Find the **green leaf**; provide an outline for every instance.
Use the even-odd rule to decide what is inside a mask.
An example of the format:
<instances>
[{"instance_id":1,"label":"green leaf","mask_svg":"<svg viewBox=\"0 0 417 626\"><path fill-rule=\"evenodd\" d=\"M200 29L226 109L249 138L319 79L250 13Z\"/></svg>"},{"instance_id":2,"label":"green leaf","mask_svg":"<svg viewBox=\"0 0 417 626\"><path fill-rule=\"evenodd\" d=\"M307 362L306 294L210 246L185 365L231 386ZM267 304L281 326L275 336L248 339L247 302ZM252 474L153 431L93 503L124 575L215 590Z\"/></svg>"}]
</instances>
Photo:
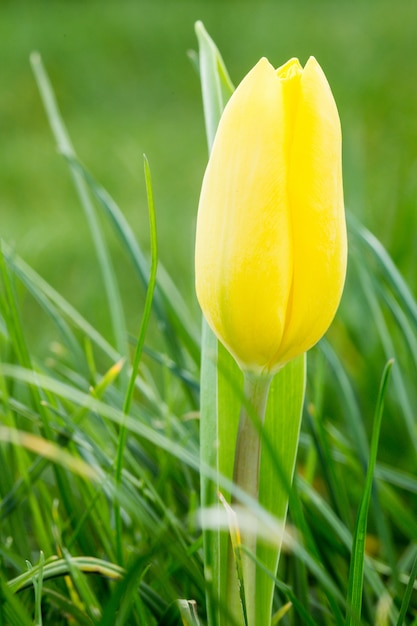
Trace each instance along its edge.
<instances>
[{"instance_id":1,"label":"green leaf","mask_svg":"<svg viewBox=\"0 0 417 626\"><path fill-rule=\"evenodd\" d=\"M283 367L273 379L267 406L261 459L259 503L283 524L285 523L298 446L305 386L306 359L304 354ZM270 623L273 591L273 586L270 579L262 570L258 570L256 584L256 625L261 626ZM280 545L269 545L261 543L257 549L257 557L274 576L277 570L280 551Z\"/></svg>"},{"instance_id":2,"label":"green leaf","mask_svg":"<svg viewBox=\"0 0 417 626\"><path fill-rule=\"evenodd\" d=\"M58 559L57 557L51 557L47 561L34 565L31 570L24 573L9 581L7 584L12 593L16 593L31 586L33 577L41 572L43 581L45 581L60 576L64 576L71 573L71 567L88 574L95 574L116 580L120 579L124 574L124 570L116 565L94 557L77 557L67 556L67 558Z\"/></svg>"},{"instance_id":3,"label":"green leaf","mask_svg":"<svg viewBox=\"0 0 417 626\"><path fill-rule=\"evenodd\" d=\"M208 34L202 22L198 21L195 25L195 29L199 44L199 66L202 91L204 114L206 126L206 132L209 149L211 148L220 118L222 114L224 107L234 90L233 86L222 58L219 51L213 41Z\"/></svg>"},{"instance_id":4,"label":"green leaf","mask_svg":"<svg viewBox=\"0 0 417 626\"><path fill-rule=\"evenodd\" d=\"M175 284L163 266L159 262L158 269L158 280L153 299L153 308L161 328L165 336L172 355L182 365L182 344L188 351L193 360L197 363L199 354L199 344L195 324L184 301ZM134 269L143 285L147 288L150 269L149 264L135 236L133 231L122 212L111 196L93 177L75 156L64 155L69 163L72 169L82 176L111 226L131 261Z\"/></svg>"},{"instance_id":5,"label":"green leaf","mask_svg":"<svg viewBox=\"0 0 417 626\"><path fill-rule=\"evenodd\" d=\"M0 576L0 624L6 624L10 626L33 626L33 622L24 604L13 593L9 586L5 581L3 576ZM29 573L29 587L31 584L31 577Z\"/></svg>"},{"instance_id":6,"label":"green leaf","mask_svg":"<svg viewBox=\"0 0 417 626\"><path fill-rule=\"evenodd\" d=\"M397 626L403 626L404 622L410 602L412 593L414 589L414 583L417 577L417 556L414 561L410 575L401 605L400 612L396 625Z\"/></svg>"},{"instance_id":7,"label":"green leaf","mask_svg":"<svg viewBox=\"0 0 417 626\"><path fill-rule=\"evenodd\" d=\"M393 363L391 359L387 364L384 370L381 382L377 403L370 452L370 454L363 496L361 501L354 532L347 598L347 607L346 626L357 626L360 622L362 599L366 533L368 513L371 497L378 446L385 396Z\"/></svg>"},{"instance_id":8,"label":"green leaf","mask_svg":"<svg viewBox=\"0 0 417 626\"><path fill-rule=\"evenodd\" d=\"M133 399L138 371L151 312L156 283L158 260L158 250L156 220L150 172L148 161L145 156L144 163L146 184L148 196L148 203L150 230L151 250L151 260L150 275L147 284L147 289L143 314L133 360L132 368L126 393L123 406L123 412L128 416ZM122 477L123 462L127 433L126 429L123 423L119 433L118 451L117 449L115 474L116 484L120 485ZM118 559L121 564L124 562L123 553L123 540L121 510L118 502L116 500L115 507L115 516L116 540Z\"/></svg>"},{"instance_id":9,"label":"green leaf","mask_svg":"<svg viewBox=\"0 0 417 626\"><path fill-rule=\"evenodd\" d=\"M38 301L51 316L60 317L64 320L68 320L71 324L77 328L83 333L105 354L109 357L112 362L119 361L122 355L88 322L82 317L74 307L70 304L52 287L38 274L19 257L11 252L13 251L6 244L2 243L4 259L7 265Z\"/></svg>"},{"instance_id":10,"label":"green leaf","mask_svg":"<svg viewBox=\"0 0 417 626\"><path fill-rule=\"evenodd\" d=\"M200 622L198 618L197 610L195 601L183 600L178 600L177 602L183 626L200 626Z\"/></svg>"},{"instance_id":11,"label":"green leaf","mask_svg":"<svg viewBox=\"0 0 417 626\"><path fill-rule=\"evenodd\" d=\"M231 479L233 475L234 443L236 438L240 405L239 396L235 393L233 381L239 380L243 384L242 376L233 359L218 342L207 324L203 321L201 357L200 422L200 444L202 464ZM232 86L220 54L201 22L197 22L195 26L199 44L199 66L208 145L211 147L223 109L233 90ZM205 574L207 586L207 617L209 626L221 626L227 607L227 599L225 594L227 574L228 536L219 529L203 531ZM219 484L202 475L201 480L201 503L204 508L218 505ZM227 415L227 419L218 420L220 414ZM226 499L230 499L230 494L222 493ZM221 444L222 450L219 456L219 449Z\"/></svg>"},{"instance_id":12,"label":"green leaf","mask_svg":"<svg viewBox=\"0 0 417 626\"><path fill-rule=\"evenodd\" d=\"M89 226L103 278L108 307L110 312L116 346L121 355L127 355L127 335L121 299L111 259L96 214L95 209L90 197L88 188L82 176L75 168L71 167L72 178ZM59 151L70 159L76 155L61 116L52 87L39 54L32 52L31 59L32 67L47 115L50 126L55 138Z\"/></svg>"}]
</instances>

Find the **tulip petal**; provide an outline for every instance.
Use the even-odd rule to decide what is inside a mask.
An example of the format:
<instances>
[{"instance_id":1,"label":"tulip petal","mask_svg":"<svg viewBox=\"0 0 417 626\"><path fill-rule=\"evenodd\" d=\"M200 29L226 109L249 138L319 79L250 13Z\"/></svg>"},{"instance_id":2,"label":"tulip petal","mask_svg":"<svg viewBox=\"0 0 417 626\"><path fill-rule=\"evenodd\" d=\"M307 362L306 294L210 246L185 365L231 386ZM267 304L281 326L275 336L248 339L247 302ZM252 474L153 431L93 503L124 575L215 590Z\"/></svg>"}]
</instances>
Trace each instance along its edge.
<instances>
[{"instance_id":1,"label":"tulip petal","mask_svg":"<svg viewBox=\"0 0 417 626\"><path fill-rule=\"evenodd\" d=\"M285 119L281 84L276 78L275 71L266 59L262 59L240 84L224 111L217 133L203 183L198 213L196 249L196 288L199 301L208 322L216 334L245 368L257 371L264 369L281 342L292 275L292 245L287 196L287 171L288 161L285 148Z\"/></svg>"},{"instance_id":2,"label":"tulip petal","mask_svg":"<svg viewBox=\"0 0 417 626\"><path fill-rule=\"evenodd\" d=\"M302 73L297 111L293 132L288 184L294 253L293 280L283 340L279 350L279 359L285 362L312 347L323 335L332 321L339 303L345 278L347 249L342 185L341 134L338 112L330 88L323 72L315 59L310 57Z\"/></svg>"}]
</instances>

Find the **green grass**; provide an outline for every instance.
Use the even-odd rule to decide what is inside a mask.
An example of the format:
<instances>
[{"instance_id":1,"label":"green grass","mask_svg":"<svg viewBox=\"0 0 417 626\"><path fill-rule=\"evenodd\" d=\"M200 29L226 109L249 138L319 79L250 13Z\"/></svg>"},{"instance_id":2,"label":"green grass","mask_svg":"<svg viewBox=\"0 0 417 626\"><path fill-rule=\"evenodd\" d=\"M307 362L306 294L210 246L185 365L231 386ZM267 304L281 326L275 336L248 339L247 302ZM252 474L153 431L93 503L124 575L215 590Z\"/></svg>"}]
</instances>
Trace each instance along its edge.
<instances>
[{"instance_id":1,"label":"green grass","mask_svg":"<svg viewBox=\"0 0 417 626\"><path fill-rule=\"evenodd\" d=\"M290 498L289 524L294 536L284 549L276 582L275 611L283 626L348 624L417 625L416 572L417 542L416 416L417 306L415 295L415 161L417 94L414 84L414 3L365 2L227 3L86 3L6 3L1 10L2 92L0 98L0 194L1 198L0 379L0 624L164 625L186 623L206 623L202 539L196 513L199 505L199 321L192 286L192 249L196 204L207 152L198 78L185 53L196 46L192 22L201 17L218 45L235 83L263 53L277 64L294 54L317 56L327 73L340 109L345 139L345 187L349 218L349 270L343 303L328 336L308 356L308 381L296 478ZM152 175L159 243L159 273L132 402L126 417L126 389L144 308L150 270L150 240L142 152L148 154ZM41 52L77 155L57 156L28 60L33 48ZM90 227L71 181L71 172L92 199ZM392 373L382 402L378 392L386 363L393 358ZM372 443L375 414L382 417L378 451ZM127 435L120 476L116 471L122 429ZM362 605L361 622L354 619Z\"/></svg>"}]
</instances>

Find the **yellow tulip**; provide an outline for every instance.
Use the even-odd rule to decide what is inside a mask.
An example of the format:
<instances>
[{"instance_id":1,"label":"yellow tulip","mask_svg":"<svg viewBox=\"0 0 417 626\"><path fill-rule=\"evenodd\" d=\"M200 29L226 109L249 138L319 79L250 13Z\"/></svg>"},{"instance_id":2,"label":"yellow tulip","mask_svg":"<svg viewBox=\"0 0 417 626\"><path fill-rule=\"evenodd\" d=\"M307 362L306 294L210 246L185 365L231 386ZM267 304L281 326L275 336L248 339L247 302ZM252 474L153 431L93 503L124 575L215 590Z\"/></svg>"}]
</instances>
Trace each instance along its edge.
<instances>
[{"instance_id":1,"label":"yellow tulip","mask_svg":"<svg viewBox=\"0 0 417 626\"><path fill-rule=\"evenodd\" d=\"M311 57L303 69L297 59L292 59L276 71L265 57L252 69L235 91L225 109L219 125L203 181L198 212L196 240L196 291L201 308L212 330L233 355L243 370L259 374L272 374L287 362L312 347L326 332L335 315L342 293L346 270L347 247L342 182L340 122L335 102L326 78L317 61Z\"/></svg>"}]
</instances>

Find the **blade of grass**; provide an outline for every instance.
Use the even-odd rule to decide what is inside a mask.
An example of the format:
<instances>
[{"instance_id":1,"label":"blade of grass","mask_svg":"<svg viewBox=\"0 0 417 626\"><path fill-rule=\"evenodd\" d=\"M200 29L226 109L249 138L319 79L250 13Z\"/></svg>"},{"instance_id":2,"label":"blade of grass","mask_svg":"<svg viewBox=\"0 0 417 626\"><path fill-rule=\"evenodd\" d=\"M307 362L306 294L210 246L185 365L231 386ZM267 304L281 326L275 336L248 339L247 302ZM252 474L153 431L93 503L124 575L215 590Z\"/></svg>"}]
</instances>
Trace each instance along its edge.
<instances>
[{"instance_id":1,"label":"blade of grass","mask_svg":"<svg viewBox=\"0 0 417 626\"><path fill-rule=\"evenodd\" d=\"M33 626L33 621L26 608L22 602L16 597L10 588L10 585L4 581L3 576L0 576L0 623L9 626ZM31 585L31 581L29 581L29 586Z\"/></svg>"},{"instance_id":2,"label":"blade of grass","mask_svg":"<svg viewBox=\"0 0 417 626\"><path fill-rule=\"evenodd\" d=\"M399 592L399 583L397 563L397 558L390 522L382 507L382 499L379 492L379 486L375 483L372 493L372 504L377 532L380 543L382 546L382 556L386 559L391 571L391 585L396 592Z\"/></svg>"},{"instance_id":3,"label":"blade of grass","mask_svg":"<svg viewBox=\"0 0 417 626\"><path fill-rule=\"evenodd\" d=\"M300 493L303 497L304 501L304 506L310 508L320 524L325 530L326 534L333 538L336 543L342 545L347 549L351 550L353 541L352 536L349 530L337 516L321 495L310 486L302 477L298 475L297 480ZM376 597L382 596L386 589L384 583L381 579L378 574L377 564L365 556L364 565L364 572L367 582L372 590ZM336 598L339 598L339 593L334 594L334 585L330 586L327 584L322 583L325 590ZM396 615L395 607L391 607L392 623L395 623ZM315 555L308 552L307 557L316 559L320 562ZM301 552L300 558L306 559L306 556ZM387 573L385 567L384 574Z\"/></svg>"},{"instance_id":4,"label":"blade of grass","mask_svg":"<svg viewBox=\"0 0 417 626\"><path fill-rule=\"evenodd\" d=\"M362 261L358 260L357 265L358 265L357 272L360 284L362 288L365 300L367 301L374 324L378 331L381 342L387 359L393 356L396 352L391 333L384 318L383 312L375 293L373 286L373 277L367 270ZM402 407L402 414L409 434L410 440L417 453L417 439L415 427L415 414L400 367L397 365L392 375L394 388L396 389L396 395Z\"/></svg>"},{"instance_id":5,"label":"blade of grass","mask_svg":"<svg viewBox=\"0 0 417 626\"><path fill-rule=\"evenodd\" d=\"M54 607L55 611L58 611L60 615L65 615L69 623L77 624L77 626L94 626L95 622L87 615L84 610L75 604L72 599L66 598L63 594L59 593L54 589L44 586L44 596L48 606Z\"/></svg>"},{"instance_id":6,"label":"blade of grass","mask_svg":"<svg viewBox=\"0 0 417 626\"><path fill-rule=\"evenodd\" d=\"M363 253L368 253L374 260L381 271L381 274L391 287L396 295L402 306L407 313L408 318L413 321L413 323L417 328L417 303L408 286L389 255L379 240L368 230L352 215L348 214L348 223L351 239L351 243L356 244L363 263Z\"/></svg>"},{"instance_id":7,"label":"blade of grass","mask_svg":"<svg viewBox=\"0 0 417 626\"><path fill-rule=\"evenodd\" d=\"M282 607L281 608L281 609L274 614L271 622L271 626L276 626L287 613L291 610L293 606L291 602L288 602L287 604Z\"/></svg>"},{"instance_id":8,"label":"blade of grass","mask_svg":"<svg viewBox=\"0 0 417 626\"><path fill-rule=\"evenodd\" d=\"M362 600L366 533L369 505L370 504L379 439L380 430L382 419L385 397L393 364L391 359L385 367L382 377L376 407L369 459L364 491L360 505L354 532L347 596L347 603L346 626L358 626L360 623Z\"/></svg>"},{"instance_id":9,"label":"blade of grass","mask_svg":"<svg viewBox=\"0 0 417 626\"><path fill-rule=\"evenodd\" d=\"M16 472L20 477L20 481L30 499L30 510L35 527L42 528L41 517L41 507L31 493L30 487L31 479L27 472L29 461L27 452L23 447L0 446L0 461L2 469L0 481L1 490L0 521L2 527L6 525L5 519L8 515L20 502L18 495L14 497L10 495L14 488L14 483ZM16 403L10 396L6 380L0 375L0 384L2 408L2 421L5 427L16 429L18 421L18 414L15 410ZM24 516L20 508L10 523L15 533L14 546L18 554L30 554L30 542L26 530ZM30 411L30 418L36 419L34 413Z\"/></svg>"},{"instance_id":10,"label":"blade of grass","mask_svg":"<svg viewBox=\"0 0 417 626\"><path fill-rule=\"evenodd\" d=\"M63 343L68 349L69 354L73 357L75 367L88 379L89 374L88 365L84 354L80 346L71 329L62 315L58 311L46 295L34 282L26 281L24 285L57 327L61 336ZM16 266L14 262L15 258L13 251L5 244L3 243L4 257L8 266L14 270Z\"/></svg>"},{"instance_id":11,"label":"blade of grass","mask_svg":"<svg viewBox=\"0 0 417 626\"><path fill-rule=\"evenodd\" d=\"M295 479L290 496L289 506L292 522L302 537L306 553L310 555L316 562L320 562L320 555L311 531L306 521L299 494L299 481ZM296 577L294 584L294 592L304 608L308 610L310 607L311 600L309 596L307 565L304 559L298 558L295 565ZM332 615L334 622L338 626L344 626L344 620L340 610L338 598L332 592L332 590L324 586L322 591L326 596L332 611Z\"/></svg>"},{"instance_id":12,"label":"blade of grass","mask_svg":"<svg viewBox=\"0 0 417 626\"><path fill-rule=\"evenodd\" d=\"M158 283L156 287L153 302L154 310L165 336L172 355L182 364L180 337L182 343L187 349L194 362L198 362L199 350L199 342L194 322L178 290L167 272L159 264L158 275ZM130 258L134 268L143 285L147 288L149 275L149 264L131 228L123 214L112 198L104 188L96 182L92 176L75 156L66 157L70 165L85 181L112 226L124 249Z\"/></svg>"},{"instance_id":13,"label":"blade of grass","mask_svg":"<svg viewBox=\"0 0 417 626\"><path fill-rule=\"evenodd\" d=\"M320 561L315 559L304 547L300 541L295 537L286 537L287 548L294 556L302 561L312 576L318 580L329 595L333 597L334 601L342 605L344 600L342 595L327 572ZM307 612L305 608L295 596L293 590L287 585L281 581L269 570L265 566L262 562L256 559L257 564L264 574L272 579L279 590L282 590L290 601L293 602L295 608L303 607L301 612L300 610L300 615L306 619Z\"/></svg>"},{"instance_id":14,"label":"blade of grass","mask_svg":"<svg viewBox=\"0 0 417 626\"><path fill-rule=\"evenodd\" d=\"M7 313L6 323L14 352L19 362L29 370L33 370L31 356L26 341L23 329L13 281L10 270L5 261L4 254L0 253L0 274L2 278L4 293L4 300L2 304L3 311ZM42 399L44 399L34 371L33 381L29 386L29 392L34 406L39 415L41 432L45 440L53 445L54 433L50 423L48 411ZM72 501L68 478L64 471L58 466L54 464L53 469L62 497L64 504L69 515L73 514L76 509L76 504ZM37 528L42 538L42 545L46 553L50 550L50 535L38 511L37 501L33 501L35 519L39 522Z\"/></svg>"},{"instance_id":15,"label":"blade of grass","mask_svg":"<svg viewBox=\"0 0 417 626\"><path fill-rule=\"evenodd\" d=\"M8 266L19 279L38 300L40 304L47 303L51 304L58 309L59 314L61 315L82 332L107 356L114 362L120 360L122 355L88 322L81 316L75 308L66 301L63 297L29 266L20 258L12 252L11 248L2 241L4 259ZM59 316L56 312L55 315Z\"/></svg>"},{"instance_id":16,"label":"blade of grass","mask_svg":"<svg viewBox=\"0 0 417 626\"><path fill-rule=\"evenodd\" d=\"M182 600L178 600L178 607L183 625L184 626L200 626L200 620L199 622L195 601Z\"/></svg>"},{"instance_id":17,"label":"blade of grass","mask_svg":"<svg viewBox=\"0 0 417 626\"><path fill-rule=\"evenodd\" d=\"M70 577L70 583L68 580L68 585L71 590L74 604L84 609L88 616L93 620L97 619L101 612L100 613L99 603L95 593L92 589L89 582L82 569L78 567L75 560L68 551L69 550L63 548L63 557L66 563Z\"/></svg>"},{"instance_id":18,"label":"blade of grass","mask_svg":"<svg viewBox=\"0 0 417 626\"><path fill-rule=\"evenodd\" d=\"M415 369L417 369L417 328L413 327L412 323L404 310L392 293L388 291L385 287L380 285L379 292L385 303L392 314L393 318L403 337L403 342L404 348L409 354Z\"/></svg>"},{"instance_id":19,"label":"blade of grass","mask_svg":"<svg viewBox=\"0 0 417 626\"><path fill-rule=\"evenodd\" d=\"M417 479L416 477L401 470L379 463L376 468L376 476L392 485L413 493L417 493Z\"/></svg>"},{"instance_id":20,"label":"blade of grass","mask_svg":"<svg viewBox=\"0 0 417 626\"><path fill-rule=\"evenodd\" d=\"M289 511L292 522L303 540L306 550L312 554L317 558L318 554L312 534L306 522L298 490L298 482L295 478L289 502ZM303 561L298 561L295 565L296 576L294 586L294 590L295 594L307 612L311 612L309 595L308 590L308 577L307 570Z\"/></svg>"},{"instance_id":21,"label":"blade of grass","mask_svg":"<svg viewBox=\"0 0 417 626\"><path fill-rule=\"evenodd\" d=\"M112 326L116 348L122 356L127 356L127 335L121 299L112 263L107 248L95 211L94 207L89 195L87 186L83 178L75 168L71 168L71 175L88 223L95 248L103 279L107 302L110 313ZM75 158L75 152L61 116L51 84L40 57L39 53L32 53L30 58L35 77L45 109L51 129L60 152L70 158Z\"/></svg>"},{"instance_id":22,"label":"blade of grass","mask_svg":"<svg viewBox=\"0 0 417 626\"><path fill-rule=\"evenodd\" d=\"M369 447L367 441L366 434L360 409L355 393L346 371L341 362L338 356L328 341L324 338L319 342L318 346L325 356L326 359L329 363L339 387L340 393L343 399L341 404L344 411L346 427L351 433L355 447L358 451L362 464L365 465L369 452Z\"/></svg>"},{"instance_id":23,"label":"blade of grass","mask_svg":"<svg viewBox=\"0 0 417 626\"><path fill-rule=\"evenodd\" d=\"M60 397L66 399L72 403L108 419L120 425L126 417L121 410L95 398L89 394L85 393L74 387L50 377L17 366L0 363L0 372L5 376L31 384L36 380L41 389L46 389ZM129 415L125 426L155 446L162 448L198 471L200 467L198 448L196 444L190 440L187 447L177 443L166 437L153 427L146 424ZM209 468L202 468L210 474ZM211 472L211 477L214 478L215 474Z\"/></svg>"},{"instance_id":24,"label":"blade of grass","mask_svg":"<svg viewBox=\"0 0 417 626\"><path fill-rule=\"evenodd\" d=\"M93 574L103 576L110 579L119 580L124 574L124 569L117 565L101 559L93 557L77 557L69 556L66 558L60 558L52 557L46 560L42 565L42 569L43 581L70 574L69 563L80 571L89 574ZM25 572L14 578L8 581L7 585L10 590L14 594L32 586L32 577L38 574L41 564L35 564L30 571Z\"/></svg>"},{"instance_id":25,"label":"blade of grass","mask_svg":"<svg viewBox=\"0 0 417 626\"><path fill-rule=\"evenodd\" d=\"M37 574L32 576L32 581L34 589L35 597L35 616L34 618L36 626L42 626L43 622L42 617L42 597L43 575L43 568L45 560L43 552L41 550L38 569ZM27 565L30 572L33 568L31 563L27 562Z\"/></svg>"},{"instance_id":26,"label":"blade of grass","mask_svg":"<svg viewBox=\"0 0 417 626\"><path fill-rule=\"evenodd\" d=\"M5 252L4 258L7 265L14 274L18 276L19 280L31 290L37 291L38 290L58 309L57 314L62 314L69 322L86 335L87 339L100 349L103 354L110 359L112 364L119 361L122 357L100 333L83 317L54 289L20 258L12 254L9 247L4 244ZM153 403L162 402L161 398L156 399L149 388L141 378L137 378L137 384L141 391L148 400Z\"/></svg>"},{"instance_id":27,"label":"blade of grass","mask_svg":"<svg viewBox=\"0 0 417 626\"><path fill-rule=\"evenodd\" d=\"M146 557L141 556L127 567L126 575L118 583L112 592L110 597L104 606L102 617L98 626L112 626L118 622L126 624L130 614L136 601L137 591L140 588L143 577L147 570L147 561ZM142 609L142 621L138 623L146 623L146 617Z\"/></svg>"},{"instance_id":28,"label":"blade of grass","mask_svg":"<svg viewBox=\"0 0 417 626\"><path fill-rule=\"evenodd\" d=\"M235 512L223 496L219 494L220 500L226 511L227 516L233 557L233 561L236 572L238 583L239 594L243 620L243 626L248 626L247 605L245 593L245 583L244 576L242 552L241 533L238 524L237 516Z\"/></svg>"},{"instance_id":29,"label":"blade of grass","mask_svg":"<svg viewBox=\"0 0 417 626\"><path fill-rule=\"evenodd\" d=\"M145 156L144 160L146 185L148 197L148 202L151 248L151 264L143 314L133 361L132 368L123 407L123 412L126 416L129 414L133 398L140 361L149 321L152 309L152 304L156 283L158 260L158 245L157 238L156 219L149 165ZM123 461L127 432L124 424L122 423L119 434L119 440L115 466L115 474L116 486L121 483L123 465ZM116 548L119 564L124 564L123 549L123 542L122 523L120 507L116 501L115 508Z\"/></svg>"},{"instance_id":30,"label":"blade of grass","mask_svg":"<svg viewBox=\"0 0 417 626\"><path fill-rule=\"evenodd\" d=\"M51 441L35 435L31 433L0 426L0 441L7 442L17 446L23 447L68 469L85 477L92 479L98 479L96 472L82 460L75 457Z\"/></svg>"},{"instance_id":31,"label":"blade of grass","mask_svg":"<svg viewBox=\"0 0 417 626\"><path fill-rule=\"evenodd\" d=\"M335 510L339 515L343 519L349 524L350 518L349 506L346 491L342 482L342 485L333 459L329 443L322 420L322 416L316 411L315 407L309 407L307 414L314 442L314 446L317 451L321 464L321 468L326 485Z\"/></svg>"},{"instance_id":32,"label":"blade of grass","mask_svg":"<svg viewBox=\"0 0 417 626\"><path fill-rule=\"evenodd\" d=\"M406 617L414 587L414 583L417 577L417 556L411 570L410 575L400 608L400 611L396 625L397 626L402 626L405 622Z\"/></svg>"},{"instance_id":33,"label":"blade of grass","mask_svg":"<svg viewBox=\"0 0 417 626\"><path fill-rule=\"evenodd\" d=\"M380 487L380 497L385 509L390 512L394 524L400 529L404 536L410 538L412 541L417 542L417 523L415 513L405 504L403 502L397 491L391 488L387 485L382 484Z\"/></svg>"}]
</instances>

